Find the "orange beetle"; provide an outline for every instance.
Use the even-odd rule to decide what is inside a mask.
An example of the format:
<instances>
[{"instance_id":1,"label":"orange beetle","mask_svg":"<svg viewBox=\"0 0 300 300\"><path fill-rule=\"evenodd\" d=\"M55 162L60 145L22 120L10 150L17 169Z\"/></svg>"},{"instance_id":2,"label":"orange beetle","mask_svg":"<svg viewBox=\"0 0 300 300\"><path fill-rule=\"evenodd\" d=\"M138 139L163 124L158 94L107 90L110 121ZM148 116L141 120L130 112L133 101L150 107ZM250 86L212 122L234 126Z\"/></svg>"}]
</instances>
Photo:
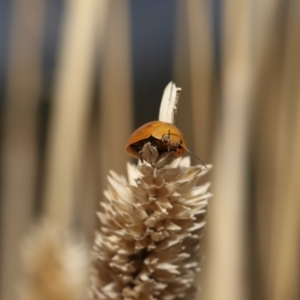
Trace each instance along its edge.
<instances>
[{"instance_id":1,"label":"orange beetle","mask_svg":"<svg viewBox=\"0 0 300 300\"><path fill-rule=\"evenodd\" d=\"M143 125L133 132L129 139L127 143L126 150L129 154L135 158L140 159L140 153L146 143L150 142L152 146L156 146L159 154L172 151L175 152L175 158L181 157L185 153L186 149L186 143L183 135L179 129L175 125L159 121L153 121Z\"/></svg>"}]
</instances>

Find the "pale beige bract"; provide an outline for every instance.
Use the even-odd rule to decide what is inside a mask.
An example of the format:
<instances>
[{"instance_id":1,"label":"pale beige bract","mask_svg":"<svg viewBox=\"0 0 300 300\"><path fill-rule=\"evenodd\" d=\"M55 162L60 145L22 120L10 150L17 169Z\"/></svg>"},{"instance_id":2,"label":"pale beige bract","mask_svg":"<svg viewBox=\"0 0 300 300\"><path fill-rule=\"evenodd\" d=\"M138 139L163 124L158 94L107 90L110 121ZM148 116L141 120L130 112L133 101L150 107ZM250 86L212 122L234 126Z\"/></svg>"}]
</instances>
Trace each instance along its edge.
<instances>
[{"instance_id":1,"label":"pale beige bract","mask_svg":"<svg viewBox=\"0 0 300 300\"><path fill-rule=\"evenodd\" d=\"M101 221L101 229L96 234L93 252L93 263L92 282L89 295L91 299L120 300L139 299L148 300L159 299L163 300L182 299L191 300L196 290L194 282L196 274L199 270L199 252L201 232L205 224L204 218L206 214L207 204L211 194L207 192L210 184L197 185L200 178L210 170L211 166L190 166L190 157L176 159L170 166L160 169L156 169L147 164L137 166L128 164L128 180L112 171L108 177L109 184L105 192L106 202L101 203L103 210L97 213Z\"/></svg>"}]
</instances>

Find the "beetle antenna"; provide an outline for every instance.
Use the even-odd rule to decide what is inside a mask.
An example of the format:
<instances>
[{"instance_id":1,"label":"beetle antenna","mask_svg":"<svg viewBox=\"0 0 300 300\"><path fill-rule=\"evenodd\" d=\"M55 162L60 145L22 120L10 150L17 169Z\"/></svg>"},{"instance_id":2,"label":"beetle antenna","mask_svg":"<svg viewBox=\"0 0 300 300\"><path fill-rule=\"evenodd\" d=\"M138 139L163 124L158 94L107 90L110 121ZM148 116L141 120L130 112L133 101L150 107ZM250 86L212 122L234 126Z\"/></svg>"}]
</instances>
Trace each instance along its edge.
<instances>
[{"instance_id":1,"label":"beetle antenna","mask_svg":"<svg viewBox=\"0 0 300 300\"><path fill-rule=\"evenodd\" d=\"M207 167L203 161L196 155L187 148L182 145L181 146L193 156L198 160L199 160L204 167L207 168Z\"/></svg>"}]
</instances>

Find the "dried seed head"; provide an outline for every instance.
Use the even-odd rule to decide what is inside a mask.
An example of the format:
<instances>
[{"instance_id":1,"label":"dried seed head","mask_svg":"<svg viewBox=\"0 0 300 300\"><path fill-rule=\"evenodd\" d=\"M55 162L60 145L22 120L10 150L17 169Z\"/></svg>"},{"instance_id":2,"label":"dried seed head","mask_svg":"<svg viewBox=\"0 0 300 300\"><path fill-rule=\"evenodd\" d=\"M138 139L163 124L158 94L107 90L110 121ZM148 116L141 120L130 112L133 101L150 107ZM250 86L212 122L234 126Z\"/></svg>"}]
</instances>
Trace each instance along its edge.
<instances>
[{"instance_id":1,"label":"dried seed head","mask_svg":"<svg viewBox=\"0 0 300 300\"><path fill-rule=\"evenodd\" d=\"M176 159L168 168L155 169L145 163L137 167L129 164L128 169L129 185L125 178L111 171L108 177L109 184L105 194L107 201L102 203L103 211L98 213L102 225L100 231L96 233L93 254L93 269L90 299L152 299L161 299L165 300L178 299L192 299L195 292L194 282L196 274L199 270L199 259L200 235L205 223L204 219L208 200L212 195L207 192L209 184L197 186L199 180L211 167L206 168L200 165L190 167L190 157Z\"/></svg>"},{"instance_id":2,"label":"dried seed head","mask_svg":"<svg viewBox=\"0 0 300 300\"><path fill-rule=\"evenodd\" d=\"M78 300L83 299L86 292L87 285L88 257L85 245L81 242L77 243L70 234L50 224L45 223L37 225L22 245L22 261L23 273L22 282L19 291L19 299L26 300L50 300L54 299L59 300Z\"/></svg>"}]
</instances>

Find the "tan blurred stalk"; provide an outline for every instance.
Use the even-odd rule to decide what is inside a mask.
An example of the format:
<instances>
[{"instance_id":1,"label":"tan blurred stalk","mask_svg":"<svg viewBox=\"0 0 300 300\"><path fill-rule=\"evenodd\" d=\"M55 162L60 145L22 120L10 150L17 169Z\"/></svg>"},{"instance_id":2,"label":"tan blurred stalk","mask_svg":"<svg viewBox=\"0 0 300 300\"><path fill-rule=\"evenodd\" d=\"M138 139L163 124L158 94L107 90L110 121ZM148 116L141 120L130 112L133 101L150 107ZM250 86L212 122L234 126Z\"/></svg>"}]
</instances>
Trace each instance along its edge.
<instances>
[{"instance_id":1,"label":"tan blurred stalk","mask_svg":"<svg viewBox=\"0 0 300 300\"><path fill-rule=\"evenodd\" d=\"M291 170L298 163L293 154L299 135L295 129L298 116L296 105L299 97L298 85L299 71L298 55L300 46L297 31L299 24L299 5L291 5L282 18L278 18L279 5L276 1L265 6L259 3L256 9L260 14L256 21L257 28L263 28L259 32L260 38L256 48L257 65L260 70L256 77L256 110L257 118L255 122L256 127L254 131L255 138L253 146L256 154L254 178L256 188L255 199L256 229L254 234L258 240L254 240L257 260L253 269L255 273L253 285L255 292L252 296L256 299L264 299L268 300L279 299L299 299L299 272L297 268L299 262L296 243L299 242L299 209L295 202L299 200L292 194L297 193L297 186L293 182L295 174L291 174ZM288 21L286 31L277 29L283 29L285 17ZM264 10L262 6L266 9L265 13L260 13Z\"/></svg>"},{"instance_id":2,"label":"tan blurred stalk","mask_svg":"<svg viewBox=\"0 0 300 300\"><path fill-rule=\"evenodd\" d=\"M194 153L201 157L204 161L209 162L212 156L211 148L213 139L212 128L213 123L212 100L212 79L213 55L210 20L210 5L204 1L190 0L192 1L176 1L176 15L174 69L175 78L177 83L179 83L183 90L179 107L176 123L184 133L189 148Z\"/></svg>"},{"instance_id":3,"label":"tan blurred stalk","mask_svg":"<svg viewBox=\"0 0 300 300\"><path fill-rule=\"evenodd\" d=\"M212 132L212 125L213 121L212 112L213 107L212 90L212 69L213 65L212 30L210 21L211 9L207 1L190 0L185 2L187 11L189 50L190 87L192 107L193 133L194 147L193 152L200 156L205 161L210 162L212 157L211 150L213 137Z\"/></svg>"},{"instance_id":4,"label":"tan blurred stalk","mask_svg":"<svg viewBox=\"0 0 300 300\"><path fill-rule=\"evenodd\" d=\"M62 226L66 226L70 224L74 207L73 203L76 191L75 187L79 177L79 161L81 157L84 137L87 127L87 119L91 101L91 89L93 81L93 66L95 62L95 55L96 28L98 25L98 20L102 20L106 14L106 10L107 2L94 0L86 1L67 1L66 12L62 37L62 47L60 51L59 63L54 96L54 106L50 126L50 132L48 154L47 176L45 192L45 214L52 221Z\"/></svg>"},{"instance_id":5,"label":"tan blurred stalk","mask_svg":"<svg viewBox=\"0 0 300 300\"><path fill-rule=\"evenodd\" d=\"M276 175L274 189L273 212L271 222L271 233L269 259L269 269L267 291L267 299L277 300L292 299L299 299L299 262L299 253L300 237L299 233L300 223L300 203L299 199L300 191L299 181L300 175L300 161L299 157L300 149L300 107L299 103L300 91L299 87L300 69L299 57L300 49L299 27L300 25L300 4L297 2L292 2L288 8L287 13L287 21L284 52L283 63L283 69L281 73L280 101L278 107L279 112L279 117L276 121L277 126L276 143L276 158L274 162L276 169Z\"/></svg>"},{"instance_id":6,"label":"tan blurred stalk","mask_svg":"<svg viewBox=\"0 0 300 300\"><path fill-rule=\"evenodd\" d=\"M254 3L253 10L256 14L256 18L253 24L253 62L255 71L253 87L255 103L252 132L253 134L251 147L254 155L253 181L255 188L253 194L254 198L249 200L253 209L254 214L250 217L251 225L252 238L250 242L252 245L250 255L252 276L251 296L255 299L266 299L266 292L268 284L268 272L270 264L269 258L270 248L270 222L273 210L274 189L275 171L274 167L275 157L277 123L279 114L278 106L280 85L279 84L280 77L281 53L282 36L278 30L279 22L278 13L279 1L257 1Z\"/></svg>"},{"instance_id":7,"label":"tan blurred stalk","mask_svg":"<svg viewBox=\"0 0 300 300\"><path fill-rule=\"evenodd\" d=\"M184 133L188 141L188 146L192 151L203 159L206 163L210 163L212 158L212 142L214 138L214 132L212 127L214 119L212 87L213 81L212 77L213 59L212 30L210 21L211 7L207 2L191 0L192 1L177 1L175 57L174 64L176 82L180 83L183 88L182 98L178 114L178 124ZM201 265L202 270L198 280L199 294L197 299L205 299L205 282L207 266L205 260ZM201 254L208 256L205 246L205 240L207 236L204 232L204 249L201 250Z\"/></svg>"},{"instance_id":8,"label":"tan blurred stalk","mask_svg":"<svg viewBox=\"0 0 300 300\"><path fill-rule=\"evenodd\" d=\"M294 300L299 299L299 280L300 276L299 267L299 246L300 238L299 234L300 222L299 218L300 212L300 203L299 199L300 191L299 180L300 160L299 156L300 150L300 107L298 99L297 109L295 113L295 128L293 128L293 136L289 153L290 158L286 163L286 174L281 168L281 179L276 189L275 208L272 225L271 240L270 267L269 280L268 299L277 300L292 299ZM300 93L298 90L298 97L299 99ZM284 172L286 175L285 179L283 176Z\"/></svg>"},{"instance_id":9,"label":"tan blurred stalk","mask_svg":"<svg viewBox=\"0 0 300 300\"><path fill-rule=\"evenodd\" d=\"M212 300L238 300L247 299L248 289L246 271L246 238L247 164L248 143L251 108L251 98L252 68L250 58L251 26L251 1L244 0L242 1L230 1L224 2L224 11L222 31L223 35L222 70L221 78L222 117L219 121L215 153L215 166L213 178L214 184L213 188L214 200L210 209L210 216L208 222L209 247L208 252L209 257L208 263L208 272L207 299Z\"/></svg>"},{"instance_id":10,"label":"tan blurred stalk","mask_svg":"<svg viewBox=\"0 0 300 300\"><path fill-rule=\"evenodd\" d=\"M98 29L98 25L103 32L107 9L107 2L90 1L84 2L78 0L67 2L62 37L62 47L59 54L59 63L54 94L54 108L50 126L50 132L46 179L44 217L49 223L45 226L38 225L36 230L28 240L29 246L25 243L23 250L25 254L23 263L24 274L21 298L30 300L39 299L83 299L86 290L87 274L87 263L88 259L84 250L76 249L76 244L70 237L69 230L76 214L75 207L75 200L82 186L76 186L80 178L80 164L84 147L85 137L88 126L88 113L90 113L95 57L95 53Z\"/></svg>"},{"instance_id":11,"label":"tan blurred stalk","mask_svg":"<svg viewBox=\"0 0 300 300\"><path fill-rule=\"evenodd\" d=\"M36 140L37 128L37 108L41 85L41 46L43 30L44 6L44 1L28 0L30 1L14 1L12 7L12 15L9 50L7 93L6 98L7 104L4 117L4 131L2 165L2 172L1 217L1 238L2 242L1 257L1 277L0 298L12 300L16 299L15 288L20 270L19 249L21 239L32 217L33 203L35 195L37 146Z\"/></svg>"},{"instance_id":12,"label":"tan blurred stalk","mask_svg":"<svg viewBox=\"0 0 300 300\"><path fill-rule=\"evenodd\" d=\"M193 133L192 118L190 117L193 113L192 110L191 87L191 80L190 61L189 44L188 23L187 2L178 0L176 2L175 44L174 55L174 72L175 82L180 84L183 92L180 99L179 108L175 119L175 123L180 129L184 134L189 149L191 149L194 153L194 144Z\"/></svg>"},{"instance_id":13,"label":"tan blurred stalk","mask_svg":"<svg viewBox=\"0 0 300 300\"><path fill-rule=\"evenodd\" d=\"M99 131L98 127L99 121L99 111L93 111L90 115L87 131L83 141L84 145L82 155L80 170L80 186L78 192L79 196L76 203L76 207L78 207L80 214L78 215L80 224L83 230L88 243L91 246L94 239L94 231L96 227L97 218L95 212L98 208L99 200L102 196L103 192L99 186ZM104 50L106 47L106 39L105 41L106 32L110 31L108 24L110 9L110 2L107 0L102 0L101 3L102 9L99 13L96 37L97 49L100 53L100 61ZM96 61L98 62L97 56L99 53L96 52ZM92 80L95 84L95 79ZM97 62L97 69L99 66Z\"/></svg>"},{"instance_id":14,"label":"tan blurred stalk","mask_svg":"<svg viewBox=\"0 0 300 300\"><path fill-rule=\"evenodd\" d=\"M99 171L98 164L99 160L98 133L98 124L94 116L92 121L89 124L87 135L86 134L82 156L80 172L80 186L78 192L78 196L75 204L78 210L77 220L81 229L83 230L85 238L88 244L89 248L91 248L94 238L94 233L98 220L95 213L97 211L99 204L99 200L103 196L103 191L100 190L99 183Z\"/></svg>"},{"instance_id":15,"label":"tan blurred stalk","mask_svg":"<svg viewBox=\"0 0 300 300\"><path fill-rule=\"evenodd\" d=\"M131 82L132 78L131 71L130 41L129 16L129 1L110 1L108 27L107 34L105 38L105 46L101 55L100 94L100 109L99 113L100 121L99 135L100 165L101 191L105 189L106 183L106 176L111 168L118 173L125 174L125 163L128 159L128 155L125 151L126 142L132 131L132 101Z\"/></svg>"}]
</instances>

